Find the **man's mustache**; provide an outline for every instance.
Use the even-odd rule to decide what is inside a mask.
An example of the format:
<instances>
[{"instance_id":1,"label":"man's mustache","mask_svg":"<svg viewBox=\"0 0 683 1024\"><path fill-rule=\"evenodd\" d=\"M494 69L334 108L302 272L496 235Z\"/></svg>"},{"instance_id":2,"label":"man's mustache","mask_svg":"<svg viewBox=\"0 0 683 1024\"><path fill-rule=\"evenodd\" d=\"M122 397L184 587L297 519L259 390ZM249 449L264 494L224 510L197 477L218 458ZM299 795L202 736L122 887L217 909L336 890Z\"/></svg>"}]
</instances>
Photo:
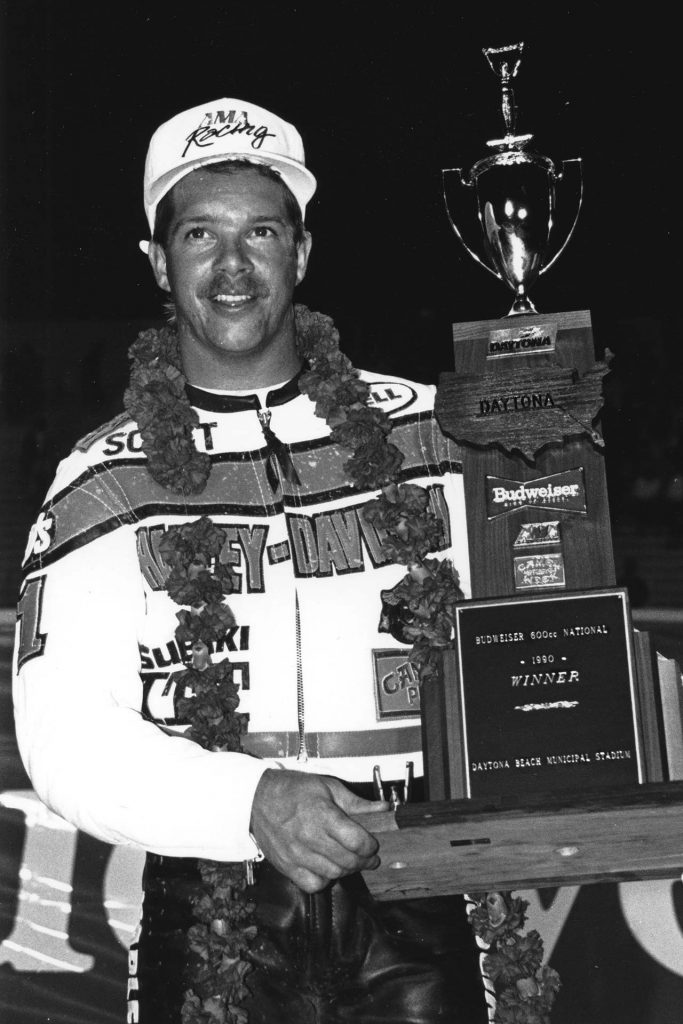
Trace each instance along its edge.
<instances>
[{"instance_id":1,"label":"man's mustache","mask_svg":"<svg viewBox=\"0 0 683 1024\"><path fill-rule=\"evenodd\" d=\"M211 298L219 294L228 295L247 295L254 298L267 297L268 291L264 283L253 277L248 276L240 277L237 281L222 276L213 278L208 285L202 292L202 297Z\"/></svg>"}]
</instances>

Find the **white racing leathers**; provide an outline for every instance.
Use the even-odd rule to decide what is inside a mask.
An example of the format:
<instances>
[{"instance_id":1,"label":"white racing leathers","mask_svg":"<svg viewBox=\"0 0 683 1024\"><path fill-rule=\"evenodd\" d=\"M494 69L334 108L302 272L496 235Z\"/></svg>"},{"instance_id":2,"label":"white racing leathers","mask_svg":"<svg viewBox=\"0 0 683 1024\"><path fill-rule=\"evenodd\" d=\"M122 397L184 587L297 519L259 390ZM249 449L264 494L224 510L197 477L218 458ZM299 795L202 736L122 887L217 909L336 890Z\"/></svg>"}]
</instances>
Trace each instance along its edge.
<instances>
[{"instance_id":1,"label":"white racing leathers","mask_svg":"<svg viewBox=\"0 0 683 1024\"><path fill-rule=\"evenodd\" d=\"M19 608L15 690L16 721L21 752L37 793L52 809L79 828L111 843L131 844L163 855L243 861L257 853L248 829L253 795L263 770L275 763L294 769L330 774L352 781L370 781L377 763L385 779L402 778L407 759L421 775L419 693L405 646L379 628L382 589L394 586L405 574L404 567L384 562L379 534L360 514L374 494L354 489L342 467L350 453L330 443L328 427L314 412L314 404L290 384L279 404L272 404L270 429L287 446L301 483L271 485L266 468L269 453L256 409L221 412L222 397L204 393L194 439L212 458L212 472L204 493L190 497L176 496L150 479L135 424L123 415L85 439L62 464L29 539ZM158 550L167 527L193 520L206 513L227 533L221 557L234 573L234 593L227 599L237 622L213 651L214 660L230 658L241 691L240 710L249 716L248 753L207 752L182 736L185 727L176 714L176 677L191 656L175 639L177 607L163 589L168 570ZM469 586L463 487L458 447L443 436L433 415L434 388L364 372L375 403L393 416L392 440L405 455L399 479L427 488L432 509L445 525L442 555L452 559L466 594Z\"/></svg>"}]
</instances>

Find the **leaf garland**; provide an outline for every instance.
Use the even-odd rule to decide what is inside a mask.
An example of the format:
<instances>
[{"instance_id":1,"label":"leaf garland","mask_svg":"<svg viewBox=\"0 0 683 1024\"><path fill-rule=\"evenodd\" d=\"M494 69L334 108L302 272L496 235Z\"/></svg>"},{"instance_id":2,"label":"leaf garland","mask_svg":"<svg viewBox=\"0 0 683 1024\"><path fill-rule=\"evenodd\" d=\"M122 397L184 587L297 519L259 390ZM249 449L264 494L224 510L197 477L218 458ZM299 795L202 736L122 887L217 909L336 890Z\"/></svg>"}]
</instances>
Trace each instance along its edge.
<instances>
[{"instance_id":1,"label":"leaf garland","mask_svg":"<svg viewBox=\"0 0 683 1024\"><path fill-rule=\"evenodd\" d=\"M194 522L171 528L160 543L160 554L171 570L165 586L175 603L191 605L177 613L179 624L175 632L179 644L190 643L192 652L191 667L176 675L177 717L190 723L185 736L210 751L240 751L248 719L238 712L239 692L233 680L232 664L226 659L213 665L209 652L210 642L219 640L235 620L223 599L233 591L232 579L226 568L218 560L227 533L205 516ZM248 1017L242 1005L248 994L244 978L249 971L248 948L256 933L253 902L246 897L246 878L242 864L199 860L199 890L192 900L195 922L187 932L191 985L185 994L181 1020L185 1024L246 1024Z\"/></svg>"},{"instance_id":2,"label":"leaf garland","mask_svg":"<svg viewBox=\"0 0 683 1024\"><path fill-rule=\"evenodd\" d=\"M508 892L490 892L473 896L475 904L470 916L470 922L475 933L490 951L484 960L484 971L494 985L496 1000L495 1024L550 1024L550 1012L561 983L556 970L542 964L543 946L541 937L535 929L523 935L521 930L526 920L527 901L513 896Z\"/></svg>"},{"instance_id":3,"label":"leaf garland","mask_svg":"<svg viewBox=\"0 0 683 1024\"><path fill-rule=\"evenodd\" d=\"M211 470L209 454L198 452L191 433L199 424L199 417L187 398L177 336L169 327L159 331L151 329L142 332L129 350L132 364L129 386L124 394L124 406L136 423L141 435L143 450L147 456L147 468L152 478L162 486L181 494L195 494L204 490Z\"/></svg>"},{"instance_id":4,"label":"leaf garland","mask_svg":"<svg viewBox=\"0 0 683 1024\"><path fill-rule=\"evenodd\" d=\"M456 571L448 560L425 559L418 564L411 565L408 574L394 588L380 592L384 609L393 607L397 610L404 642L414 644L408 658L417 669L421 684L440 676L442 651L451 646L455 615L453 605L463 597Z\"/></svg>"},{"instance_id":5,"label":"leaf garland","mask_svg":"<svg viewBox=\"0 0 683 1024\"><path fill-rule=\"evenodd\" d=\"M412 647L410 657L423 683L439 675L442 651L452 644L455 603L464 597L452 562L426 557L442 542L443 526L431 510L425 488L396 482L404 455L389 439L392 425L385 411L369 406L370 389L339 347L339 334L331 318L296 305L295 318L298 352L309 367L299 378L299 389L315 403L315 412L330 428L332 441L352 452L343 466L359 491L380 490L378 497L364 505L363 516L378 530L386 560L407 566L408 573L393 589L382 591L384 627L393 618ZM171 570L165 585L170 597L181 606L175 635L180 644L191 644L191 666L177 676L178 717L190 723L185 735L210 751L241 751L247 717L238 712L239 695L228 659L212 664L209 645L221 639L235 620L224 600L232 591L232 574L219 558L227 534L205 516L194 522L169 528L161 544L160 553ZM188 932L190 982L182 1009L182 1024L247 1024L249 946L255 936L254 904L248 897L245 871L239 864L199 860L201 885L192 902L196 922ZM196 450L192 431L200 422L186 395L177 336L170 328L143 331L130 349L133 370L123 403L139 427L151 477L164 487L184 496L203 492L211 470L210 457ZM559 976L542 964L543 946L538 932L521 933L527 903L507 894L491 893L478 897L470 919L475 932L491 949L483 965L497 992L496 1024L549 1024L549 1012L559 985Z\"/></svg>"}]
</instances>

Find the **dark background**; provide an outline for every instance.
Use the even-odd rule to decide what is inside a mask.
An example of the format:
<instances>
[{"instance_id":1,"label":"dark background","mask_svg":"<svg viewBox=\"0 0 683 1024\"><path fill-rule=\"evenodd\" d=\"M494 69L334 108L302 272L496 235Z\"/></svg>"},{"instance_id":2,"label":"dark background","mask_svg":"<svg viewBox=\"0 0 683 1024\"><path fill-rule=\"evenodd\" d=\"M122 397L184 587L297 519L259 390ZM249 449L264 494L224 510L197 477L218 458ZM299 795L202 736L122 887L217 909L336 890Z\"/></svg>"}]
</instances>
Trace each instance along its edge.
<instances>
[{"instance_id":1,"label":"dark background","mask_svg":"<svg viewBox=\"0 0 683 1024\"><path fill-rule=\"evenodd\" d=\"M315 239L312 260L298 299L336 317L347 353L359 365L432 382L452 366L450 323L505 315L511 302L507 289L466 255L449 226L441 193L441 168L470 165L486 153L485 140L501 135L500 88L480 50L525 40L524 58L516 84L520 131L533 131L536 148L555 159L583 157L586 195L578 227L564 255L533 291L539 311L591 309L598 353L608 346L616 354L604 421L610 447L608 467L616 533L632 534L644 524L678 544L683 503L683 449L680 406L681 348L678 339L677 63L680 55L673 19L652 5L608 19L601 4L448 5L430 2L215 4L88 4L74 0L5 0L0 5L0 186L0 424L5 455L0 472L14 481L0 507L6 525L0 560L0 606L15 603L18 551L59 459L79 436L118 412L127 372L126 350L138 329L161 316L161 299L137 242L148 233L142 206L142 174L148 140L156 126L180 110L225 96L247 99L273 110L299 126L319 188L306 219ZM654 567L627 543L618 559L642 600L671 606L681 594L667 549Z\"/></svg>"},{"instance_id":2,"label":"dark background","mask_svg":"<svg viewBox=\"0 0 683 1024\"><path fill-rule=\"evenodd\" d=\"M469 165L485 153L484 140L501 135L499 88L480 48L525 40L526 48L516 87L520 131L534 131L537 147L555 159L583 156L587 191L579 228L563 259L535 291L542 310L590 308L599 326L626 315L665 317L674 310L677 83L678 46L672 19L661 20L652 6L603 21L601 4L521 6L500 16L493 4L479 5L483 14L459 12L464 5L431 3L209 4L174 5L7 1L0 5L2 33L3 318L55 321L148 318L159 312L155 287L137 243L146 233L141 200L144 155L153 128L181 109L226 95L246 98L280 113L299 127L320 189L308 215L316 249L301 299L338 317L358 355L429 379L450 362L449 322L502 315L509 306L506 290L462 253L447 222L440 193L440 168Z\"/></svg>"},{"instance_id":3,"label":"dark background","mask_svg":"<svg viewBox=\"0 0 683 1024\"><path fill-rule=\"evenodd\" d=\"M127 372L126 350L138 329L161 316L160 296L137 242L148 235L142 205L142 173L148 140L156 126L180 110L225 96L247 99L276 111L299 127L319 188L306 218L314 237L313 257L298 299L336 317L347 353L359 365L432 382L452 366L450 323L505 315L511 302L507 288L467 257L449 226L441 193L441 168L470 165L486 152L485 141L502 133L499 86L480 50L525 40L525 52L516 85L520 131L533 131L537 148L555 160L582 156L586 192L579 225L564 255L533 291L539 311L591 309L598 353L608 346L616 355L603 424L611 447L608 468L616 534L649 527L678 543L683 503L683 448L680 411L681 349L678 339L677 63L680 55L673 19L654 4L607 19L602 4L449 5L430 2L191 4L88 4L75 0L5 0L0 5L0 244L0 414L6 455L0 471L15 481L0 510L7 524L0 561L0 605L15 602L17 549L60 459L76 438L118 411ZM666 551L653 569L626 543L622 571L645 601L671 605L679 600Z\"/></svg>"},{"instance_id":4,"label":"dark background","mask_svg":"<svg viewBox=\"0 0 683 1024\"><path fill-rule=\"evenodd\" d=\"M299 127L319 189L306 218L316 244L299 300L336 317L347 353L358 365L432 382L452 366L451 323L505 315L511 300L504 286L472 262L451 232L441 198L441 167L470 166L501 131L499 87L480 49L525 40L526 48L516 87L520 131L534 132L537 149L556 159L583 157L586 195L578 228L566 252L533 292L540 311L591 309L598 355L608 346L615 354L604 414L610 499L620 582L628 582L633 604L680 609L683 599L683 429L681 397L679 206L680 39L676 19L664 5L553 4L357 3L86 3L79 0L0 0L0 608L14 606L24 539L57 463L79 436L118 411L127 371L126 351L138 329L160 318L161 300L137 241L148 236L141 199L144 158L152 130L180 110L222 97L243 98L271 109ZM554 953L565 984L552 1024L679 1024L683 979L646 956L620 915L616 886L582 888ZM70 945L96 953L96 970L85 975L5 971L0 1011L7 1022L120 1020L123 992L123 956L99 918L94 926L71 914ZM23 832L21 822L0 887L12 928ZM109 853L80 836L81 861L92 866L90 901L101 917L99 876ZM4 788L26 786L9 736ZM683 932L683 888L672 886L673 914ZM6 664L1 699L9 721Z\"/></svg>"}]
</instances>

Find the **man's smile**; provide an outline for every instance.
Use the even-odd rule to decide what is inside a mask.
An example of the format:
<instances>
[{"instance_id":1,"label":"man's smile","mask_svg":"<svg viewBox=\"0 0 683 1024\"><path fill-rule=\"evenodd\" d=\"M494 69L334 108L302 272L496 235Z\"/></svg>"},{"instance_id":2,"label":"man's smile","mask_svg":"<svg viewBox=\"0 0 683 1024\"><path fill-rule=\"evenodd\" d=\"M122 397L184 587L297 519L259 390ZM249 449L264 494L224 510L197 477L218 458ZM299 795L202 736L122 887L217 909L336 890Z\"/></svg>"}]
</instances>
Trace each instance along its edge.
<instances>
[{"instance_id":1,"label":"man's smile","mask_svg":"<svg viewBox=\"0 0 683 1024\"><path fill-rule=\"evenodd\" d=\"M210 296L212 302L218 303L228 310L236 310L241 309L256 301L257 296L249 294L218 293Z\"/></svg>"}]
</instances>

